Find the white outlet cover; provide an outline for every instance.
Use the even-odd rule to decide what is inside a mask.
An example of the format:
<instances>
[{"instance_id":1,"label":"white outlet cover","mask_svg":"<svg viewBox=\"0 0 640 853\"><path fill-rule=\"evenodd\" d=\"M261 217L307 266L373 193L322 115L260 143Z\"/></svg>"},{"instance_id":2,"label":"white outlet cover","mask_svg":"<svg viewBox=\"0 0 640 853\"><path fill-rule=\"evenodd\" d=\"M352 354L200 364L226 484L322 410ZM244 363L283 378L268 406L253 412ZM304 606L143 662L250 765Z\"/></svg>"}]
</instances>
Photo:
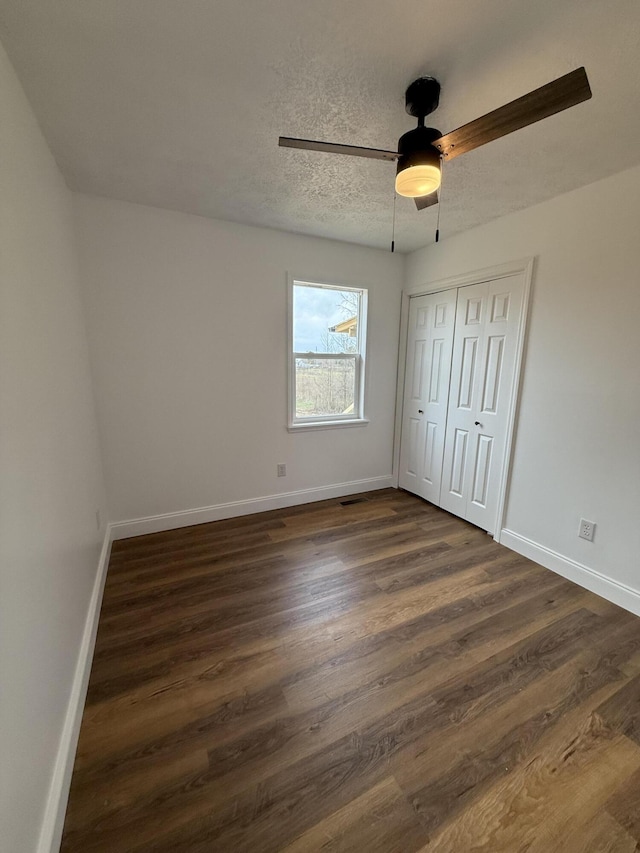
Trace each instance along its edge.
<instances>
[{"instance_id":1,"label":"white outlet cover","mask_svg":"<svg viewBox=\"0 0 640 853\"><path fill-rule=\"evenodd\" d=\"M578 536L588 541L593 541L595 532L596 524L593 522L585 519L581 519L580 522Z\"/></svg>"}]
</instances>

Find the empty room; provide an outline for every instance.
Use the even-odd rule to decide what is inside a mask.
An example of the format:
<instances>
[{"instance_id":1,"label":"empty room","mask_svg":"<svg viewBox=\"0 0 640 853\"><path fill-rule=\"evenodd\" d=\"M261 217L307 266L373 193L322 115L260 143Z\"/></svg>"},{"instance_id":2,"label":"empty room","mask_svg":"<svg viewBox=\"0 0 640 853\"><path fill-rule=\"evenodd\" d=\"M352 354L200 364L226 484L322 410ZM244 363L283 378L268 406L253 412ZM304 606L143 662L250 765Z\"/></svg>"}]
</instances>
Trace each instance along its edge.
<instances>
[{"instance_id":1,"label":"empty room","mask_svg":"<svg viewBox=\"0 0 640 853\"><path fill-rule=\"evenodd\" d=\"M631 853L640 849L640 9L637 0L452 0L230 2L226 0L0 0L0 847L3 853L471 853Z\"/></svg>"}]
</instances>

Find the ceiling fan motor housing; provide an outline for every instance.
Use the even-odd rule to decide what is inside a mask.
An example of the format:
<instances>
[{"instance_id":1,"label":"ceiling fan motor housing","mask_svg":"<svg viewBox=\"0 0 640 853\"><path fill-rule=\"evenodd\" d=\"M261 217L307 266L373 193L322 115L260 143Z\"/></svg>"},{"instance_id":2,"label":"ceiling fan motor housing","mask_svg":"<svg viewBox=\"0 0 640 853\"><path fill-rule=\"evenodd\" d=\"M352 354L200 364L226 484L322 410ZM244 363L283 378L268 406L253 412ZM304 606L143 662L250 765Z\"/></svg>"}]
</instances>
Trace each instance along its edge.
<instances>
[{"instance_id":1,"label":"ceiling fan motor housing","mask_svg":"<svg viewBox=\"0 0 640 853\"><path fill-rule=\"evenodd\" d=\"M397 173L416 165L432 165L440 168L440 152L431 144L442 136L439 130L419 126L403 135L398 142L398 150Z\"/></svg>"},{"instance_id":2,"label":"ceiling fan motor housing","mask_svg":"<svg viewBox=\"0 0 640 853\"><path fill-rule=\"evenodd\" d=\"M423 118L437 109L439 102L440 91L441 87L438 81L432 77L425 76L418 79L411 83L407 89L405 95L405 108L407 113L417 118Z\"/></svg>"}]
</instances>

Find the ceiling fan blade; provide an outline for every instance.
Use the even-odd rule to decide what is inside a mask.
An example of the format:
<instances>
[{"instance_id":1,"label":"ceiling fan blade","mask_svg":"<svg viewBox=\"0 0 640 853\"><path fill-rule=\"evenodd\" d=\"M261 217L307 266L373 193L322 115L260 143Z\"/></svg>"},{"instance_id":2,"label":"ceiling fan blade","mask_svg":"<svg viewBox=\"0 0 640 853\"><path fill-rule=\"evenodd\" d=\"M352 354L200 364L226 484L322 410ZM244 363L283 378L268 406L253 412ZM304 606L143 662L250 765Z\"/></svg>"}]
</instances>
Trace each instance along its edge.
<instances>
[{"instance_id":1,"label":"ceiling fan blade","mask_svg":"<svg viewBox=\"0 0 640 853\"><path fill-rule=\"evenodd\" d=\"M581 67L483 116L443 136L432 143L448 160L479 147L487 143L589 99L592 95L585 69Z\"/></svg>"},{"instance_id":2,"label":"ceiling fan blade","mask_svg":"<svg viewBox=\"0 0 640 853\"><path fill-rule=\"evenodd\" d=\"M383 150L349 145L345 145L325 142L284 137L279 137L279 146L330 153L343 154L383 160L388 161L393 161L397 160L398 156L397 152Z\"/></svg>"},{"instance_id":3,"label":"ceiling fan blade","mask_svg":"<svg viewBox=\"0 0 640 853\"><path fill-rule=\"evenodd\" d=\"M418 210L422 210L434 205L438 204L438 195L437 191L436 191L426 196L418 197L414 199L416 206Z\"/></svg>"}]
</instances>

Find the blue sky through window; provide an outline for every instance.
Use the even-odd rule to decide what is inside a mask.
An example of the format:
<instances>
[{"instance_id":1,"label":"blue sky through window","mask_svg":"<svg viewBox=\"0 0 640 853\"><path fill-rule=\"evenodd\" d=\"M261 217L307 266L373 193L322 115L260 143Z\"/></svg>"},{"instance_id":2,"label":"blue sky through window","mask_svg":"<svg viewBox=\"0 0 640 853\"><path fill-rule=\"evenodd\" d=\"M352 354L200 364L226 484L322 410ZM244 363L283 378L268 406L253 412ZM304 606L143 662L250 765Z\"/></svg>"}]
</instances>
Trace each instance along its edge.
<instances>
[{"instance_id":1,"label":"blue sky through window","mask_svg":"<svg viewBox=\"0 0 640 853\"><path fill-rule=\"evenodd\" d=\"M347 311L342 308L345 297L353 297L353 291L342 291L310 286L294 285L293 292L294 315L293 332L294 343L293 347L295 352L327 352L327 337L329 328L348 319L355 313Z\"/></svg>"}]
</instances>

